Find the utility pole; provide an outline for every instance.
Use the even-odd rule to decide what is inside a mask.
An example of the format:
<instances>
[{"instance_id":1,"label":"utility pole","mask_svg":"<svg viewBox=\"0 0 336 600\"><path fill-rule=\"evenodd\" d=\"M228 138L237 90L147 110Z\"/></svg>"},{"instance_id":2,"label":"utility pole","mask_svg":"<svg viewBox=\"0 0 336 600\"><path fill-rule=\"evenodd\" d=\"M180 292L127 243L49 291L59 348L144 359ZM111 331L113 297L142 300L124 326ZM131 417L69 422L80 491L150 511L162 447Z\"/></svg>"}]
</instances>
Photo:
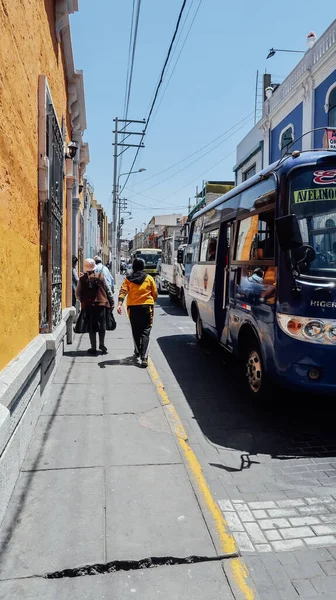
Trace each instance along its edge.
<instances>
[{"instance_id":1,"label":"utility pole","mask_svg":"<svg viewBox=\"0 0 336 600\"><path fill-rule=\"evenodd\" d=\"M191 198L189 198L188 205L188 215L190 214L191 210Z\"/></svg>"},{"instance_id":2,"label":"utility pole","mask_svg":"<svg viewBox=\"0 0 336 600\"><path fill-rule=\"evenodd\" d=\"M117 188L117 170L118 148L118 118L115 118L115 125L114 152L114 166L113 189L113 203L112 226L112 275L116 283L117 265L117 197L118 193Z\"/></svg>"},{"instance_id":3,"label":"utility pole","mask_svg":"<svg viewBox=\"0 0 336 600\"><path fill-rule=\"evenodd\" d=\"M116 118L114 120L115 125L114 136L114 164L113 189L112 236L112 274L114 279L116 280L117 268L117 256L118 252L117 243L117 231L118 209L118 201L119 189L117 172L119 156L130 147L143 148L144 144L141 142L137 144L128 143L124 143L127 138L134 135L140 135L142 140L144 135L144 131L138 132L130 131L126 128L132 123L145 125L146 121L144 120L134 120L128 119L124 120ZM125 147L122 151L118 153L118 147ZM122 139L119 143L119 134L123 135ZM123 127L119 130L119 124L124 123Z\"/></svg>"}]
</instances>

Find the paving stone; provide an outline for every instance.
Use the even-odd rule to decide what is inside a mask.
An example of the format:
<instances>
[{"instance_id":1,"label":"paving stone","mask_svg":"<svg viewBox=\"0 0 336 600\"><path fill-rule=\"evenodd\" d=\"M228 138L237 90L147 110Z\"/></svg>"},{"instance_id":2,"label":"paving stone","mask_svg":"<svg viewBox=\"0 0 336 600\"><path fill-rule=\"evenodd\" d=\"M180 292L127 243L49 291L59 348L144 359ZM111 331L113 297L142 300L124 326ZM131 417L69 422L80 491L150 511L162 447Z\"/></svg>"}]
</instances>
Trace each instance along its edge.
<instances>
[{"instance_id":1,"label":"paving stone","mask_svg":"<svg viewBox=\"0 0 336 600\"><path fill-rule=\"evenodd\" d=\"M312 528L317 535L327 535L336 533L336 524L328 524L324 525L316 525L312 526Z\"/></svg>"},{"instance_id":2,"label":"paving stone","mask_svg":"<svg viewBox=\"0 0 336 600\"><path fill-rule=\"evenodd\" d=\"M325 504L329 504L334 502L334 499L329 495L325 495L320 497L315 497L305 498L306 501L308 505Z\"/></svg>"},{"instance_id":3,"label":"paving stone","mask_svg":"<svg viewBox=\"0 0 336 600\"><path fill-rule=\"evenodd\" d=\"M336 576L327 577L323 576L324 577L315 577L310 580L312 584L315 589L319 594L323 594L331 592L335 594L336 588Z\"/></svg>"},{"instance_id":4,"label":"paving stone","mask_svg":"<svg viewBox=\"0 0 336 600\"><path fill-rule=\"evenodd\" d=\"M311 538L305 538L304 541L306 542L307 546L313 547L324 546L332 545L336 545L336 537L331 535L329 536L323 536Z\"/></svg>"},{"instance_id":5,"label":"paving stone","mask_svg":"<svg viewBox=\"0 0 336 600\"><path fill-rule=\"evenodd\" d=\"M264 519L268 518L267 512L264 510L255 510L254 509L253 514L256 519Z\"/></svg>"},{"instance_id":6,"label":"paving stone","mask_svg":"<svg viewBox=\"0 0 336 600\"><path fill-rule=\"evenodd\" d=\"M242 522L253 522L256 520L255 519L252 513L249 508L246 504L237 504L236 507L237 512Z\"/></svg>"},{"instance_id":7,"label":"paving stone","mask_svg":"<svg viewBox=\"0 0 336 600\"><path fill-rule=\"evenodd\" d=\"M316 506L312 506L298 507L298 510L301 515L318 515L322 514L329 513L329 511L327 507L322 505L318 505Z\"/></svg>"},{"instance_id":8,"label":"paving stone","mask_svg":"<svg viewBox=\"0 0 336 600\"><path fill-rule=\"evenodd\" d=\"M292 528L280 529L280 533L284 539L295 539L305 537L313 536L315 535L313 531L308 527L296 527Z\"/></svg>"},{"instance_id":9,"label":"paving stone","mask_svg":"<svg viewBox=\"0 0 336 600\"><path fill-rule=\"evenodd\" d=\"M298 563L305 565L311 564L317 562L321 562L332 561L332 555L331 555L333 548L327 549L305 549L293 552L293 554Z\"/></svg>"},{"instance_id":10,"label":"paving stone","mask_svg":"<svg viewBox=\"0 0 336 600\"><path fill-rule=\"evenodd\" d=\"M270 519L260 520L258 523L262 530L270 529L278 529L283 528L290 527L290 523L287 519L281 518L283 519Z\"/></svg>"},{"instance_id":11,"label":"paving stone","mask_svg":"<svg viewBox=\"0 0 336 600\"><path fill-rule=\"evenodd\" d=\"M272 547L270 546L271 545L266 543L264 544L255 544L255 547L258 552L263 553L268 552L272 552Z\"/></svg>"},{"instance_id":12,"label":"paving stone","mask_svg":"<svg viewBox=\"0 0 336 600\"><path fill-rule=\"evenodd\" d=\"M255 543L264 544L262 543L267 543L267 541L263 533L257 523L245 523L245 528L250 537L252 542Z\"/></svg>"},{"instance_id":13,"label":"paving stone","mask_svg":"<svg viewBox=\"0 0 336 600\"><path fill-rule=\"evenodd\" d=\"M238 516L235 512L226 512L226 510L223 514L226 521L228 525L232 532L241 532L245 531L243 525L240 520Z\"/></svg>"},{"instance_id":14,"label":"paving stone","mask_svg":"<svg viewBox=\"0 0 336 600\"><path fill-rule=\"evenodd\" d=\"M267 530L263 533L265 533L265 537L270 541L277 541L282 539L280 533L279 535L278 530Z\"/></svg>"},{"instance_id":15,"label":"paving stone","mask_svg":"<svg viewBox=\"0 0 336 600\"><path fill-rule=\"evenodd\" d=\"M311 598L312 597L317 596L317 593L312 585L309 580L303 581L305 580L293 580L293 585L297 591L300 596L303 596Z\"/></svg>"},{"instance_id":16,"label":"paving stone","mask_svg":"<svg viewBox=\"0 0 336 600\"><path fill-rule=\"evenodd\" d=\"M282 552L276 555L278 559L283 566L292 565L298 565L298 562L294 553L292 552Z\"/></svg>"},{"instance_id":17,"label":"paving stone","mask_svg":"<svg viewBox=\"0 0 336 600\"><path fill-rule=\"evenodd\" d=\"M336 562L329 560L331 561L323 562L319 562L320 566L324 572L327 576L336 575Z\"/></svg>"},{"instance_id":18,"label":"paving stone","mask_svg":"<svg viewBox=\"0 0 336 600\"><path fill-rule=\"evenodd\" d=\"M334 559L336 559L336 548L332 547L328 548L328 551L325 551ZM328 559L323 559L326 560L330 560Z\"/></svg>"},{"instance_id":19,"label":"paving stone","mask_svg":"<svg viewBox=\"0 0 336 600\"><path fill-rule=\"evenodd\" d=\"M308 516L306 517L298 517L290 518L288 519L292 526L297 527L308 525L307 526L320 524L320 521L318 517Z\"/></svg>"},{"instance_id":20,"label":"paving stone","mask_svg":"<svg viewBox=\"0 0 336 600\"><path fill-rule=\"evenodd\" d=\"M276 509L277 507L276 503L273 501L261 501L259 502L249 502L249 506L252 510L265 509Z\"/></svg>"},{"instance_id":21,"label":"paving stone","mask_svg":"<svg viewBox=\"0 0 336 600\"><path fill-rule=\"evenodd\" d=\"M244 532L234 532L234 537L241 552L254 552L254 547L248 535Z\"/></svg>"},{"instance_id":22,"label":"paving stone","mask_svg":"<svg viewBox=\"0 0 336 600\"><path fill-rule=\"evenodd\" d=\"M285 568L287 573L291 580L309 579L313 577L319 576L323 576L324 572L323 571L318 563L311 563L307 565L300 564L288 565ZM334 564L331 561L330 564Z\"/></svg>"},{"instance_id":23,"label":"paving stone","mask_svg":"<svg viewBox=\"0 0 336 600\"><path fill-rule=\"evenodd\" d=\"M235 510L230 500L219 500L218 503L222 511L233 511Z\"/></svg>"},{"instance_id":24,"label":"paving stone","mask_svg":"<svg viewBox=\"0 0 336 600\"><path fill-rule=\"evenodd\" d=\"M267 510L268 513L270 517L276 518L289 517L298 516L298 511L294 508L286 508L282 509L271 509Z\"/></svg>"},{"instance_id":25,"label":"paving stone","mask_svg":"<svg viewBox=\"0 0 336 600\"><path fill-rule=\"evenodd\" d=\"M279 508L296 507L305 505L305 502L301 499L290 499L286 500L280 500L276 502Z\"/></svg>"},{"instance_id":26,"label":"paving stone","mask_svg":"<svg viewBox=\"0 0 336 600\"><path fill-rule=\"evenodd\" d=\"M320 519L324 522L322 523L336 523L336 515L334 514L330 515L321 515Z\"/></svg>"},{"instance_id":27,"label":"paving stone","mask_svg":"<svg viewBox=\"0 0 336 600\"><path fill-rule=\"evenodd\" d=\"M283 598L287 600L291 600L293 598L297 598L297 592L291 582L288 576L284 567L280 565L270 571L270 575L281 598Z\"/></svg>"},{"instance_id":28,"label":"paving stone","mask_svg":"<svg viewBox=\"0 0 336 600\"><path fill-rule=\"evenodd\" d=\"M288 540L278 541L272 542L272 545L275 551L287 551L299 549L304 547L304 544L302 540L298 539L294 540ZM312 538L307 538L310 539Z\"/></svg>"}]
</instances>

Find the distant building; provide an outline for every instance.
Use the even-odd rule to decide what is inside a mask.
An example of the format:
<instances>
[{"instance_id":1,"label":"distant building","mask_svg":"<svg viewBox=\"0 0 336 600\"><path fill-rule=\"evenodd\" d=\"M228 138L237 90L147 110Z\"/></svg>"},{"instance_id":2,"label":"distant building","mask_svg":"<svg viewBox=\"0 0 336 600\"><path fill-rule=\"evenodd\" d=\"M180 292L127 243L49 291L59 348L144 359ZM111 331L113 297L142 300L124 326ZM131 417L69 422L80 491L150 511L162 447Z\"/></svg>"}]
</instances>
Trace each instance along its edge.
<instances>
[{"instance_id":1,"label":"distant building","mask_svg":"<svg viewBox=\"0 0 336 600\"><path fill-rule=\"evenodd\" d=\"M304 150L322 148L323 131L317 131L309 133L312 129L329 126L336 127L336 19L318 40L312 31L307 37L307 50L303 57L297 65L281 84L272 84L264 88L265 96L262 118L237 146L236 165L234 169L236 176L236 183L240 183L275 161L279 160L289 146L291 150Z\"/></svg>"},{"instance_id":2,"label":"distant building","mask_svg":"<svg viewBox=\"0 0 336 600\"><path fill-rule=\"evenodd\" d=\"M158 244L163 228L168 227L175 227L180 228L182 223L183 215L181 214L171 214L165 215L153 216L149 222L145 230L144 235L144 247L153 248L159 248Z\"/></svg>"},{"instance_id":3,"label":"distant building","mask_svg":"<svg viewBox=\"0 0 336 600\"><path fill-rule=\"evenodd\" d=\"M216 199L229 191L234 187L235 183L234 181L206 181L203 185L201 192L196 195L197 203L191 211L189 216L193 216L196 212Z\"/></svg>"}]
</instances>

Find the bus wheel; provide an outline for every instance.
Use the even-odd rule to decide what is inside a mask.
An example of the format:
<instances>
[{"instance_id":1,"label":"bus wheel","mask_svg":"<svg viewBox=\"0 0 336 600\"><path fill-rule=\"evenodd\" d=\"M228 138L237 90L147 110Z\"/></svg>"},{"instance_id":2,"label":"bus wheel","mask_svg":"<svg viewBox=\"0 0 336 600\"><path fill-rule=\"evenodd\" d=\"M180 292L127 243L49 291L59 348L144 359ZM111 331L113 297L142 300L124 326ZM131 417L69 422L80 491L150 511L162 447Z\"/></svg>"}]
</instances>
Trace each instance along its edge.
<instances>
[{"instance_id":1,"label":"bus wheel","mask_svg":"<svg viewBox=\"0 0 336 600\"><path fill-rule=\"evenodd\" d=\"M249 390L251 394L255 397L261 398L264 393L266 385L265 380L264 369L260 350L257 344L252 344L248 350L246 358L246 378Z\"/></svg>"},{"instance_id":2,"label":"bus wheel","mask_svg":"<svg viewBox=\"0 0 336 600\"><path fill-rule=\"evenodd\" d=\"M199 344L204 344L205 338L205 333L203 327L202 320L199 314L200 313L197 313L196 324L196 339Z\"/></svg>"},{"instance_id":3,"label":"bus wheel","mask_svg":"<svg viewBox=\"0 0 336 600\"><path fill-rule=\"evenodd\" d=\"M181 305L184 311L187 312L186 305L185 297L183 289L181 291L180 299Z\"/></svg>"}]
</instances>

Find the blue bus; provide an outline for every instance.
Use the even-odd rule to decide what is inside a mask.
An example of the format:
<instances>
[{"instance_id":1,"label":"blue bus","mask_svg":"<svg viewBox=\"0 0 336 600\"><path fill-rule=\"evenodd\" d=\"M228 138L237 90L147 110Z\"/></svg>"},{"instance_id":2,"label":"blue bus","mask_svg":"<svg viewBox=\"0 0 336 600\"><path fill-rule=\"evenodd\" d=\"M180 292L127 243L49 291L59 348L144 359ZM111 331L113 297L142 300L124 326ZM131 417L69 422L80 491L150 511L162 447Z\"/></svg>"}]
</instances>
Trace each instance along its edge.
<instances>
[{"instance_id":1,"label":"blue bus","mask_svg":"<svg viewBox=\"0 0 336 600\"><path fill-rule=\"evenodd\" d=\"M331 150L302 152L295 151L214 201L194 215L191 222L188 244L184 252L185 272L185 295L187 310L196 325L196 338L200 343L209 334L231 353L244 360L247 387L254 397L263 396L270 380L290 388L323 393L336 393L336 152Z\"/></svg>"}]
</instances>

